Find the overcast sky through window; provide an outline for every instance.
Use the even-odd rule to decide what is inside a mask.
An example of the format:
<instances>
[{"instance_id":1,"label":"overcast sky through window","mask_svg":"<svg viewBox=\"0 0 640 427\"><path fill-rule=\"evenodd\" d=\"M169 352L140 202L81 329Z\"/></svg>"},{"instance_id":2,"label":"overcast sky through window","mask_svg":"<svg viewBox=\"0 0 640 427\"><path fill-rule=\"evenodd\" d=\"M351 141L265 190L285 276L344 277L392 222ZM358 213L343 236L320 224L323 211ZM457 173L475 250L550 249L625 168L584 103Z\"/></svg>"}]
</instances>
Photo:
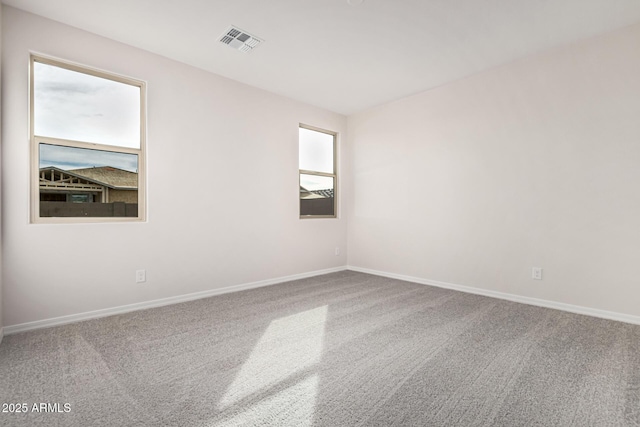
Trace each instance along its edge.
<instances>
[{"instance_id":1,"label":"overcast sky through window","mask_svg":"<svg viewBox=\"0 0 640 427\"><path fill-rule=\"evenodd\" d=\"M67 170L80 169L94 167L110 166L133 172L138 172L138 156L134 154L122 153L52 145L48 144L39 144L39 149L40 153L39 160L39 168L55 166L60 169Z\"/></svg>"},{"instance_id":2,"label":"overcast sky through window","mask_svg":"<svg viewBox=\"0 0 640 427\"><path fill-rule=\"evenodd\" d=\"M329 134L300 127L299 130L299 168L303 170L333 174L334 172L334 136ZM312 191L333 188L333 178L306 174L300 174L300 185L306 189Z\"/></svg>"},{"instance_id":3,"label":"overcast sky through window","mask_svg":"<svg viewBox=\"0 0 640 427\"><path fill-rule=\"evenodd\" d=\"M46 64L34 62L34 135L109 145L119 147L140 148L140 88L138 87ZM53 166L68 169L97 166L112 166L137 172L137 156L103 151L41 145L40 167Z\"/></svg>"}]
</instances>

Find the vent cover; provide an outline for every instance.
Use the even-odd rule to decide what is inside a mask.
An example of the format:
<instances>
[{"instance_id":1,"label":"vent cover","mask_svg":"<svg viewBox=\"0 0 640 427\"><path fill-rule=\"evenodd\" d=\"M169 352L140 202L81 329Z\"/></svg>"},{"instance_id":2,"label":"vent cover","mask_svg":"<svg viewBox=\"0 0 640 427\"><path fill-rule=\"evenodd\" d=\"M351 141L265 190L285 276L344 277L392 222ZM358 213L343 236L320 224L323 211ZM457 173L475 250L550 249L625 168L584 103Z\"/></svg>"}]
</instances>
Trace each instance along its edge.
<instances>
[{"instance_id":1,"label":"vent cover","mask_svg":"<svg viewBox=\"0 0 640 427\"><path fill-rule=\"evenodd\" d=\"M250 52L263 41L257 37L250 34L236 27L232 26L220 37L219 41L233 48L246 53Z\"/></svg>"}]
</instances>

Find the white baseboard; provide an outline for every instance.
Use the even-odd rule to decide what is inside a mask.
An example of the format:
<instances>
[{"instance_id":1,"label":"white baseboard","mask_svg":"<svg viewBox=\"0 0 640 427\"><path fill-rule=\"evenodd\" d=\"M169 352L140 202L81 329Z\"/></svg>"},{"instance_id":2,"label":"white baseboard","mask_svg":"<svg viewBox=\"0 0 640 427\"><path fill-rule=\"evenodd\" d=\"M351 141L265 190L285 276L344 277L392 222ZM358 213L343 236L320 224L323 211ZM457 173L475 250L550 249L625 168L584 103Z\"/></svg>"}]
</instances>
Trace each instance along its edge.
<instances>
[{"instance_id":1,"label":"white baseboard","mask_svg":"<svg viewBox=\"0 0 640 427\"><path fill-rule=\"evenodd\" d=\"M0 328L0 343L5 335L72 323L157 307L195 300L218 295L257 288L346 270L350 270L385 277L464 292L505 300L564 311L633 324L640 325L640 316L631 315L586 307L483 289L392 273L353 266L343 266L334 268L293 275L199 292L132 304L31 322L7 326Z\"/></svg>"},{"instance_id":2,"label":"white baseboard","mask_svg":"<svg viewBox=\"0 0 640 427\"><path fill-rule=\"evenodd\" d=\"M478 288L426 279L364 268L353 266L347 266L347 269L354 271L411 282L469 293L536 306L554 309L579 314L623 322L633 324L640 325L640 316L631 315L603 310L540 299Z\"/></svg>"},{"instance_id":3,"label":"white baseboard","mask_svg":"<svg viewBox=\"0 0 640 427\"><path fill-rule=\"evenodd\" d=\"M1 345L4 335L4 328L1 328L0 326L0 343Z\"/></svg>"},{"instance_id":4,"label":"white baseboard","mask_svg":"<svg viewBox=\"0 0 640 427\"><path fill-rule=\"evenodd\" d=\"M27 331L72 323L130 312L195 300L223 294L241 291L297 280L346 270L346 266L339 267L271 279L249 283L236 285L199 292L143 302L110 308L64 316L19 324L4 327L4 333L8 335Z\"/></svg>"}]
</instances>

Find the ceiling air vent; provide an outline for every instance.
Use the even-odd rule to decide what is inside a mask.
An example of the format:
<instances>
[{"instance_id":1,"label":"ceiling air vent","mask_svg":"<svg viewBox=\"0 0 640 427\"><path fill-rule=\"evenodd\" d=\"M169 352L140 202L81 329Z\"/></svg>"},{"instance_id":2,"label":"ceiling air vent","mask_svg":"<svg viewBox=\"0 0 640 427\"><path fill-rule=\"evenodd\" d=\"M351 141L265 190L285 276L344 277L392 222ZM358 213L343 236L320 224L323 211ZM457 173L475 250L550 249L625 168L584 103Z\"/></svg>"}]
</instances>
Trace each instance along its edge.
<instances>
[{"instance_id":1,"label":"ceiling air vent","mask_svg":"<svg viewBox=\"0 0 640 427\"><path fill-rule=\"evenodd\" d=\"M257 37L250 34L233 26L232 26L220 37L219 41L235 49L249 53L263 41Z\"/></svg>"}]
</instances>

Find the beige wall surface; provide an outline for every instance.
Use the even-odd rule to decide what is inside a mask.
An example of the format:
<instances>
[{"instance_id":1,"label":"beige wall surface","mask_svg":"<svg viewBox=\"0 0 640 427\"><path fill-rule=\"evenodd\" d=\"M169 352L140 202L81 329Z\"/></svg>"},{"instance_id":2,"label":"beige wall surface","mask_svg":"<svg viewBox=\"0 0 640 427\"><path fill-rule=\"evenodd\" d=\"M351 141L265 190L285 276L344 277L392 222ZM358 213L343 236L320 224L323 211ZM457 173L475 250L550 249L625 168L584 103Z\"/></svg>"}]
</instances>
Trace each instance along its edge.
<instances>
[{"instance_id":1,"label":"beige wall surface","mask_svg":"<svg viewBox=\"0 0 640 427\"><path fill-rule=\"evenodd\" d=\"M640 24L602 36L547 52L349 117L350 190L348 227L349 265L397 274L627 314L640 316L638 266L640 245ZM531 267L543 267L543 281L531 280Z\"/></svg>"},{"instance_id":2,"label":"beige wall surface","mask_svg":"<svg viewBox=\"0 0 640 427\"><path fill-rule=\"evenodd\" d=\"M298 212L298 124L302 123L339 132L340 159L344 153L346 117L241 84L141 50L5 6L3 25L3 112L3 219L5 326L34 321L338 267L346 265L346 215L341 205L338 219L300 220ZM146 81L148 85L148 138L147 143L148 221L144 223L60 224L29 224L28 64L30 51L67 60ZM147 269L147 283L135 284L135 269ZM238 59L251 67L251 57L238 52ZM179 194L186 203L177 203L167 194ZM334 255L336 245L342 248L341 256ZM215 55L215 46L206 54Z\"/></svg>"},{"instance_id":3,"label":"beige wall surface","mask_svg":"<svg viewBox=\"0 0 640 427\"><path fill-rule=\"evenodd\" d=\"M138 194L137 190L109 190L109 202L121 202L130 203L134 204L138 202Z\"/></svg>"}]
</instances>

